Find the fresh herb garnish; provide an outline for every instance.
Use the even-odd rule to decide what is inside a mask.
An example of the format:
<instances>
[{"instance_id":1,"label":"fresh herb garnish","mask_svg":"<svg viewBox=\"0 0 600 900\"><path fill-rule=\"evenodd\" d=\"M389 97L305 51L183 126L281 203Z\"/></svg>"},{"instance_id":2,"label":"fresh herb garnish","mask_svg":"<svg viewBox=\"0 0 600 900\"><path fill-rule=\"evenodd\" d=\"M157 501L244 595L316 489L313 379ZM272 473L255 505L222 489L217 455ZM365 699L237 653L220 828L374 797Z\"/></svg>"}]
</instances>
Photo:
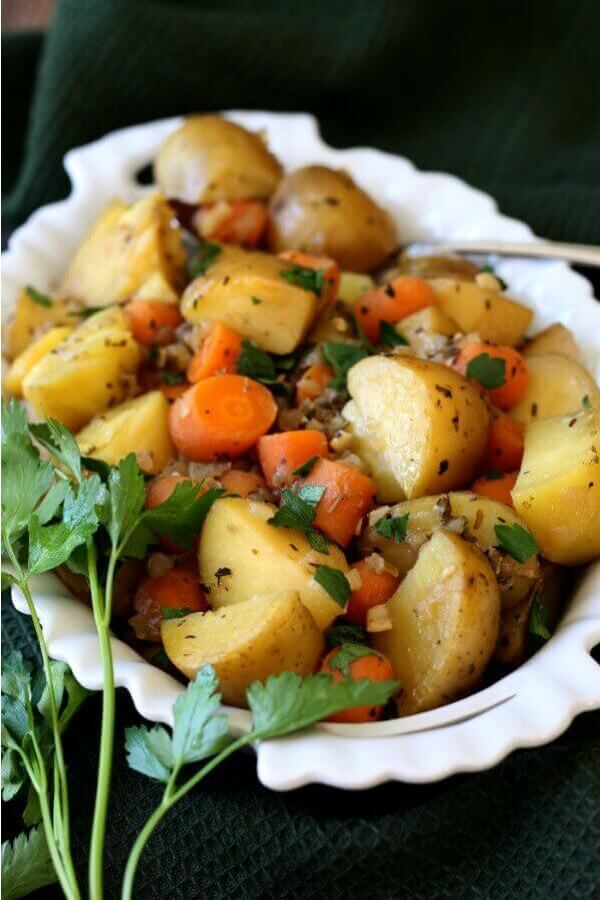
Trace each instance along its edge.
<instances>
[{"instance_id":1,"label":"fresh herb garnish","mask_svg":"<svg viewBox=\"0 0 600 900\"><path fill-rule=\"evenodd\" d=\"M161 614L164 620L177 619L182 618L190 614L192 611L189 607L185 606L179 607L161 607Z\"/></svg>"},{"instance_id":2,"label":"fresh herb garnish","mask_svg":"<svg viewBox=\"0 0 600 900\"><path fill-rule=\"evenodd\" d=\"M352 591L349 583L343 572L339 569L324 565L318 565L315 571L314 578L341 607L345 607Z\"/></svg>"},{"instance_id":3,"label":"fresh herb garnish","mask_svg":"<svg viewBox=\"0 0 600 900\"><path fill-rule=\"evenodd\" d=\"M29 285L25 288L25 292L32 301L38 305L47 308L52 307L53 303L51 297L37 290Z\"/></svg>"},{"instance_id":4,"label":"fresh herb garnish","mask_svg":"<svg viewBox=\"0 0 600 900\"><path fill-rule=\"evenodd\" d=\"M530 634L545 641L551 639L551 633L546 622L546 609L542 603L538 592L533 593L529 622L529 630Z\"/></svg>"},{"instance_id":5,"label":"fresh herb garnish","mask_svg":"<svg viewBox=\"0 0 600 900\"><path fill-rule=\"evenodd\" d=\"M221 251L221 247L217 244L205 242L199 245L190 261L189 268L189 275L192 280L205 273L208 268L214 264Z\"/></svg>"},{"instance_id":6,"label":"fresh herb garnish","mask_svg":"<svg viewBox=\"0 0 600 900\"><path fill-rule=\"evenodd\" d=\"M12 843L8 841L2 843L2 895L5 900L13 900L27 896L41 888L56 882L57 878L50 854L43 828L38 826L26 833L19 834Z\"/></svg>"},{"instance_id":7,"label":"fresh herb garnish","mask_svg":"<svg viewBox=\"0 0 600 900\"><path fill-rule=\"evenodd\" d=\"M495 524L494 530L499 543L499 547L520 563L526 562L529 558L540 551L539 547L532 534L518 524L511 525Z\"/></svg>"},{"instance_id":8,"label":"fresh herb garnish","mask_svg":"<svg viewBox=\"0 0 600 900\"><path fill-rule=\"evenodd\" d=\"M250 341L244 340L242 343L242 349L237 364L237 373L258 381L270 383L274 382L277 376L277 372L273 358L266 352L252 344Z\"/></svg>"},{"instance_id":9,"label":"fresh herb garnish","mask_svg":"<svg viewBox=\"0 0 600 900\"><path fill-rule=\"evenodd\" d=\"M317 461L320 457L317 455L313 455L304 463L300 466L294 470L292 474L297 475L302 477L308 475L311 471Z\"/></svg>"},{"instance_id":10,"label":"fresh herb garnish","mask_svg":"<svg viewBox=\"0 0 600 900\"><path fill-rule=\"evenodd\" d=\"M297 529L305 533L310 546L315 550L328 555L327 542L323 535L312 526L316 512L316 506L325 492L325 488L317 485L305 485L297 492L283 489L281 497L282 504L273 516L268 520L269 524L279 527Z\"/></svg>"},{"instance_id":11,"label":"fresh herb garnish","mask_svg":"<svg viewBox=\"0 0 600 900\"><path fill-rule=\"evenodd\" d=\"M363 626L354 624L336 624L328 629L325 635L328 644L332 647L347 643L355 643L364 644L367 640L367 634L366 630Z\"/></svg>"},{"instance_id":12,"label":"fresh herb garnish","mask_svg":"<svg viewBox=\"0 0 600 900\"><path fill-rule=\"evenodd\" d=\"M379 342L384 345L389 347L400 346L408 346L409 344L408 340L401 334L400 334L392 324L381 319L379 323L380 329L380 333Z\"/></svg>"},{"instance_id":13,"label":"fresh herb garnish","mask_svg":"<svg viewBox=\"0 0 600 900\"><path fill-rule=\"evenodd\" d=\"M582 408L588 410L592 408L592 404L591 403L588 395L584 395L582 399Z\"/></svg>"},{"instance_id":14,"label":"fresh herb garnish","mask_svg":"<svg viewBox=\"0 0 600 900\"><path fill-rule=\"evenodd\" d=\"M385 516L381 518L373 525L372 530L384 537L393 540L394 544L398 544L407 538L409 512L398 517Z\"/></svg>"},{"instance_id":15,"label":"fresh herb garnish","mask_svg":"<svg viewBox=\"0 0 600 900\"><path fill-rule=\"evenodd\" d=\"M328 664L330 669L340 671L344 678L350 677L350 667L355 660L377 653L369 647L359 643L353 642L347 642L340 645L338 650L329 660Z\"/></svg>"},{"instance_id":16,"label":"fresh herb garnish","mask_svg":"<svg viewBox=\"0 0 600 900\"><path fill-rule=\"evenodd\" d=\"M184 375L181 373L168 370L164 370L162 374L162 383L167 386L174 386L183 383L185 379Z\"/></svg>"},{"instance_id":17,"label":"fresh herb garnish","mask_svg":"<svg viewBox=\"0 0 600 900\"><path fill-rule=\"evenodd\" d=\"M491 274L498 282L501 288L501 290L505 290L508 286L506 282L496 273L494 269L490 264L486 264L481 268L481 272Z\"/></svg>"},{"instance_id":18,"label":"fresh herb garnish","mask_svg":"<svg viewBox=\"0 0 600 900\"><path fill-rule=\"evenodd\" d=\"M488 481L499 480L504 478L504 473L497 469L491 469L485 476L485 480Z\"/></svg>"},{"instance_id":19,"label":"fresh herb garnish","mask_svg":"<svg viewBox=\"0 0 600 900\"><path fill-rule=\"evenodd\" d=\"M100 306L91 306L87 307L83 307L79 309L70 311L68 312L68 316L86 319L106 309L106 307Z\"/></svg>"},{"instance_id":20,"label":"fresh herb garnish","mask_svg":"<svg viewBox=\"0 0 600 900\"><path fill-rule=\"evenodd\" d=\"M504 359L498 358L493 358L487 353L483 353L478 355L469 361L466 368L466 375L470 378L477 380L481 385L487 389L491 389L498 388L505 384L505 375L506 363Z\"/></svg>"},{"instance_id":21,"label":"fresh herb garnish","mask_svg":"<svg viewBox=\"0 0 600 900\"><path fill-rule=\"evenodd\" d=\"M321 351L325 360L332 366L336 377L330 382L329 387L335 390L340 391L345 390L347 374L350 368L370 354L362 347L344 343L324 343L321 347Z\"/></svg>"},{"instance_id":22,"label":"fresh herb garnish","mask_svg":"<svg viewBox=\"0 0 600 900\"><path fill-rule=\"evenodd\" d=\"M315 270L307 268L294 264L290 269L282 270L280 273L281 277L287 282L298 286L305 290L314 292L320 297L325 281L325 277L326 269L321 269Z\"/></svg>"}]
</instances>

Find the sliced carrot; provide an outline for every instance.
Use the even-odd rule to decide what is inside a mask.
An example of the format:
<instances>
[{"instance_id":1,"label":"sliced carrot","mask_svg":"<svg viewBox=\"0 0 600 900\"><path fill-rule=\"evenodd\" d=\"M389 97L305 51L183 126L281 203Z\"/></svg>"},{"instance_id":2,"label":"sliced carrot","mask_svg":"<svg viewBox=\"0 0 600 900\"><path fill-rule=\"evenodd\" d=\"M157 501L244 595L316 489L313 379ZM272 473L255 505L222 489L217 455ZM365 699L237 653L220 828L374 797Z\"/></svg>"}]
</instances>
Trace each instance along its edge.
<instances>
[{"instance_id":1,"label":"sliced carrot","mask_svg":"<svg viewBox=\"0 0 600 900\"><path fill-rule=\"evenodd\" d=\"M242 338L236 332L219 322L214 322L210 331L198 350L194 355L188 366L187 375L189 381L195 383L209 376L222 372L235 372L237 361L240 355L242 347Z\"/></svg>"},{"instance_id":2,"label":"sliced carrot","mask_svg":"<svg viewBox=\"0 0 600 900\"><path fill-rule=\"evenodd\" d=\"M246 499L251 494L267 487L265 481L259 474L235 469L231 469L219 477L219 480L229 494L235 494Z\"/></svg>"},{"instance_id":3,"label":"sliced carrot","mask_svg":"<svg viewBox=\"0 0 600 900\"><path fill-rule=\"evenodd\" d=\"M337 297L339 287L340 275L340 271L339 266L335 260L327 257L319 257L304 253L300 251L290 250L279 253L280 258L291 262L300 267L323 272L323 287L321 291L321 297L328 306L334 303Z\"/></svg>"},{"instance_id":4,"label":"sliced carrot","mask_svg":"<svg viewBox=\"0 0 600 900\"><path fill-rule=\"evenodd\" d=\"M366 560L362 560L353 565L350 571L355 571L360 578L361 586L353 591L349 598L346 616L351 622L365 625L368 610L375 606L385 603L395 592L400 580L398 576L386 571L376 572Z\"/></svg>"},{"instance_id":5,"label":"sliced carrot","mask_svg":"<svg viewBox=\"0 0 600 900\"><path fill-rule=\"evenodd\" d=\"M497 346L483 342L472 342L464 346L453 364L454 368L466 375L471 376L472 368L469 364L480 357L485 361L486 354L491 360L500 360L504 361L503 383L497 387L487 388L486 384L480 381L486 389L493 404L503 410L508 410L517 404L525 394L529 381L529 375L524 357L512 347L504 346Z\"/></svg>"},{"instance_id":6,"label":"sliced carrot","mask_svg":"<svg viewBox=\"0 0 600 900\"><path fill-rule=\"evenodd\" d=\"M435 293L426 280L408 276L400 276L387 284L376 288L358 297L355 302L355 316L363 332L369 341L377 343L380 336L380 321L393 324L423 308L434 305L436 301Z\"/></svg>"},{"instance_id":7,"label":"sliced carrot","mask_svg":"<svg viewBox=\"0 0 600 900\"><path fill-rule=\"evenodd\" d=\"M169 303L155 301L137 300L129 303L125 308L125 313L134 338L140 343L146 346L165 346L175 341L175 330L183 320L177 306Z\"/></svg>"},{"instance_id":8,"label":"sliced carrot","mask_svg":"<svg viewBox=\"0 0 600 900\"><path fill-rule=\"evenodd\" d=\"M174 444L184 455L193 460L207 462L222 456L237 457L249 450L270 429L277 415L277 406L271 392L259 382L238 374L222 374L208 377L194 385L171 406L169 418L170 433Z\"/></svg>"},{"instance_id":9,"label":"sliced carrot","mask_svg":"<svg viewBox=\"0 0 600 900\"><path fill-rule=\"evenodd\" d=\"M146 496L145 507L149 509L156 507L169 499L178 484L184 482L193 480L183 475L173 474L171 475L161 475L151 480L146 487ZM167 535L160 535L160 544L167 550L172 553L181 553L184 549L175 544ZM200 481L198 484L198 494L203 493L206 489Z\"/></svg>"},{"instance_id":10,"label":"sliced carrot","mask_svg":"<svg viewBox=\"0 0 600 900\"><path fill-rule=\"evenodd\" d=\"M512 498L510 493L514 486L518 476L518 471L514 471L501 474L500 476L491 478L484 476L477 479L471 486L471 490L475 493L503 503L513 508Z\"/></svg>"},{"instance_id":11,"label":"sliced carrot","mask_svg":"<svg viewBox=\"0 0 600 900\"><path fill-rule=\"evenodd\" d=\"M334 371L330 366L324 363L316 363L307 369L299 380L296 385L296 405L300 405L304 400L313 400L320 396L334 377Z\"/></svg>"},{"instance_id":12,"label":"sliced carrot","mask_svg":"<svg viewBox=\"0 0 600 900\"><path fill-rule=\"evenodd\" d=\"M333 681L341 681L347 678L352 680L367 679L374 681L381 681L392 680L394 676L392 666L385 656L373 650L369 653L347 662L347 673L343 671L344 666L338 654L344 654L346 645L332 649L325 657L321 666L321 672L332 676ZM342 710L328 717L327 721L346 723L361 723L377 720L381 715L383 707L379 706L358 706ZM337 656L339 667L335 665Z\"/></svg>"},{"instance_id":13,"label":"sliced carrot","mask_svg":"<svg viewBox=\"0 0 600 900\"><path fill-rule=\"evenodd\" d=\"M263 436L258 443L258 453L260 464L266 480L270 487L279 489L297 479L293 473L313 456L325 456L328 450L328 443L324 433L314 430L298 430Z\"/></svg>"},{"instance_id":14,"label":"sliced carrot","mask_svg":"<svg viewBox=\"0 0 600 900\"><path fill-rule=\"evenodd\" d=\"M266 204L260 201L250 200L220 202L213 205L203 205L193 216L193 226L202 238L215 240L226 243L231 243L251 248L256 246L264 235L268 222L268 212Z\"/></svg>"},{"instance_id":15,"label":"sliced carrot","mask_svg":"<svg viewBox=\"0 0 600 900\"><path fill-rule=\"evenodd\" d=\"M505 473L519 468L523 457L524 447L524 434L525 428L524 424L514 419L507 414L494 409L491 418L484 464L485 471L498 470Z\"/></svg>"},{"instance_id":16,"label":"sliced carrot","mask_svg":"<svg viewBox=\"0 0 600 900\"><path fill-rule=\"evenodd\" d=\"M352 468L339 462L323 459L319 459L302 483L323 486L325 491L317 506L313 525L327 536L341 545L346 546L354 535L358 524L371 507L376 490L376 486L372 479Z\"/></svg>"},{"instance_id":17,"label":"sliced carrot","mask_svg":"<svg viewBox=\"0 0 600 900\"><path fill-rule=\"evenodd\" d=\"M136 608L144 604L146 597L155 608L180 608L184 607L194 612L207 610L208 606L204 592L201 587L196 573L187 567L175 567L166 574L155 578L147 578L143 580L138 588L135 604Z\"/></svg>"}]
</instances>

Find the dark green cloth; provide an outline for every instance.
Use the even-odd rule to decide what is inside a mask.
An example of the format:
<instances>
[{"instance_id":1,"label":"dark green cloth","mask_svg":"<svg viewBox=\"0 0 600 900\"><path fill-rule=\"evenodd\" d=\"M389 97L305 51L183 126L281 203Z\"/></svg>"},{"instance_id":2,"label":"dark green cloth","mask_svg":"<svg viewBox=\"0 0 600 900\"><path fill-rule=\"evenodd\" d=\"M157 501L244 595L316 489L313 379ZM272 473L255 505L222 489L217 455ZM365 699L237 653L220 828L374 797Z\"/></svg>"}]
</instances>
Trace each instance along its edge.
<instances>
[{"instance_id":1,"label":"dark green cloth","mask_svg":"<svg viewBox=\"0 0 600 900\"><path fill-rule=\"evenodd\" d=\"M5 216L12 228L42 203L59 199L69 188L60 164L63 152L118 127L176 113L231 108L313 111L319 117L325 139L338 146L374 145L410 156L420 167L450 171L495 194L504 212L521 217L549 238L600 241L600 115L598 110L600 6L595 2L477 2L366 0L362 2L265 0L200 3L151 0L61 0L43 50L36 36L11 36L3 42L4 162ZM234 757L168 816L142 860L136 896L151 898L400 898L471 898L497 900L597 897L600 875L600 715L586 715L549 748L517 752L491 771L422 787L391 785L353 795L315 786L284 795L269 793L256 782L253 754ZM122 746L122 727L138 720L127 696L119 691L117 745L107 853L107 898L115 898L128 847L161 790L126 768ZM74 721L68 742L78 865L84 867L97 754L99 699L94 697ZM33 653L30 625L3 602L4 652L15 646ZM4 820L8 835L19 827L17 803L11 803ZM39 80L33 82L40 52Z\"/></svg>"}]
</instances>

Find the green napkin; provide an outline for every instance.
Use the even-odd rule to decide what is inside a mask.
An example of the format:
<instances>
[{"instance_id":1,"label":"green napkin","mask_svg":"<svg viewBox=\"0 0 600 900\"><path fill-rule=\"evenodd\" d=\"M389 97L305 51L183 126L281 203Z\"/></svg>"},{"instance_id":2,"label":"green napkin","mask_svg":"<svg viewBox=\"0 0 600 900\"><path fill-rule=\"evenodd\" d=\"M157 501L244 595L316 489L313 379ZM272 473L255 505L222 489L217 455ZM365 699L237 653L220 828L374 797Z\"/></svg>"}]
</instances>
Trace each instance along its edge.
<instances>
[{"instance_id":1,"label":"green napkin","mask_svg":"<svg viewBox=\"0 0 600 900\"><path fill-rule=\"evenodd\" d=\"M521 217L548 237L592 242L600 240L600 117L598 111L600 6L594 2L498 2L365 0L361 2L271 0L167 3L156 0L59 0L53 26L44 44L33 35L4 38L4 161L5 215L13 227L40 205L66 195L69 186L60 164L65 151L124 125L183 112L234 108L313 111L318 117L326 140L338 146L371 145L405 154L421 167L451 171L495 195L505 213ZM143 856L137 889L139 898L229 898L382 898L513 900L517 898L590 898L597 895L600 839L600 715L582 716L563 737L547 748L518 752L491 771L426 786L389 785L360 794L312 786L284 796L268 792L257 783L253 754L234 757L170 814ZM107 898L116 898L127 849L160 795L160 789L126 768L122 744L123 727L139 720L126 694L119 692L116 758L107 850ZM84 872L97 756L99 698L92 698L73 724L67 743L75 822L76 861ZM31 657L35 649L28 620L15 613L3 598L4 653L17 646ZM18 804L10 803L5 812L6 836L20 828Z\"/></svg>"}]
</instances>

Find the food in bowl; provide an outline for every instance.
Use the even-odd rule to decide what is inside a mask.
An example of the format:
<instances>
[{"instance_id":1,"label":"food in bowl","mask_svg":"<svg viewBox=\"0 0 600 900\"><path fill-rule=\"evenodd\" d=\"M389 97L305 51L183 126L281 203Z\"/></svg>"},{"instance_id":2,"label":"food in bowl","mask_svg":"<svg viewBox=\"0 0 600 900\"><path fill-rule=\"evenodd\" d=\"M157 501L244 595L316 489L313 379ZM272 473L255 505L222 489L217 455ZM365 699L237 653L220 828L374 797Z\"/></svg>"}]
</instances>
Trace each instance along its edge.
<instances>
[{"instance_id":1,"label":"food in bowl","mask_svg":"<svg viewBox=\"0 0 600 900\"><path fill-rule=\"evenodd\" d=\"M32 417L53 417L72 430L88 465L114 464L131 452L147 476L147 506L156 508L188 480L212 501L190 549L165 529L119 598L114 629L157 664L163 659L187 678L208 662L214 665L226 703L241 705L249 682L286 670L305 675L320 668L338 678L398 679L394 709L373 707L353 711L351 721L371 721L383 715L407 715L444 705L522 662L550 632L560 612L561 583L570 568L600 557L600 460L600 390L576 358L578 348L563 325L528 336L532 315L493 274L468 261L451 258L393 259L397 237L388 214L342 173L315 166L285 174L260 137L216 117L197 117L168 139L157 160L158 192L134 204L113 203L94 225L54 295L24 287L8 330L7 353L13 361L4 389L24 403ZM85 599L85 589L63 570L59 574ZM261 206L253 224L243 203Z\"/></svg>"}]
</instances>

